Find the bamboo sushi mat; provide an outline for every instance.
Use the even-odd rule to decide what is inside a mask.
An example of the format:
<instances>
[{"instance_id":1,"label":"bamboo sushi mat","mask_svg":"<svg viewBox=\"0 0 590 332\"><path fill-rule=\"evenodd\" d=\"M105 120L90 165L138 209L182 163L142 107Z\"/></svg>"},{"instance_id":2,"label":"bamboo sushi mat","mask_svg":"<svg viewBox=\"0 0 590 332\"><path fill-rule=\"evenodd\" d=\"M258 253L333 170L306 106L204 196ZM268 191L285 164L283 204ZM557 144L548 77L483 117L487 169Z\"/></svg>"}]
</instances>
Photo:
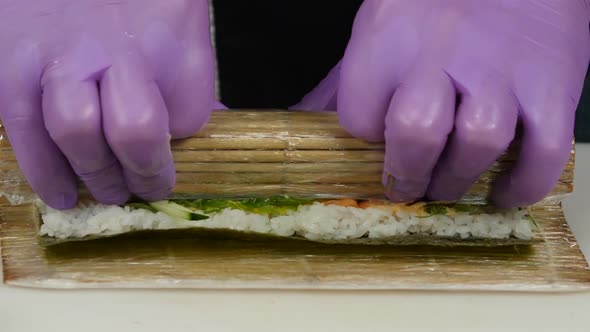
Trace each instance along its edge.
<instances>
[{"instance_id":1,"label":"bamboo sushi mat","mask_svg":"<svg viewBox=\"0 0 590 332\"><path fill-rule=\"evenodd\" d=\"M541 225L543 241L528 247L477 248L336 246L315 244L297 241L244 239L187 236L178 231L162 236L133 236L123 239L71 244L45 249L37 244L33 209L24 207L6 207L0 226L1 253L4 270L4 282L9 285L38 288L146 288L253 289L370 290L443 290L553 292L590 291L590 270L564 218L561 207L555 206L535 210L533 214Z\"/></svg>"},{"instance_id":2,"label":"bamboo sushi mat","mask_svg":"<svg viewBox=\"0 0 590 332\"><path fill-rule=\"evenodd\" d=\"M37 241L34 209L27 206L0 206L0 250L3 266L3 280L8 285L48 288L227 288L445 290L556 291L575 291L590 290L590 269L571 232L557 202L572 191L575 153L572 149L570 161L552 193L534 211L544 241L525 247L479 248L341 246L313 244L301 241L222 238L213 234L202 236L171 232L155 237L145 235L44 248ZM207 127L192 138L173 142L172 147L177 168L176 195L199 193L216 196L296 194L318 194L334 197L360 196L371 197L382 195L381 175L384 152L383 144L370 144L350 137L339 125L335 113L224 111L214 113ZM33 196L19 169L9 142L0 127L0 191L13 201ZM497 175L511 166L518 154L517 141L479 180L465 197L466 201L484 201Z\"/></svg>"}]
</instances>

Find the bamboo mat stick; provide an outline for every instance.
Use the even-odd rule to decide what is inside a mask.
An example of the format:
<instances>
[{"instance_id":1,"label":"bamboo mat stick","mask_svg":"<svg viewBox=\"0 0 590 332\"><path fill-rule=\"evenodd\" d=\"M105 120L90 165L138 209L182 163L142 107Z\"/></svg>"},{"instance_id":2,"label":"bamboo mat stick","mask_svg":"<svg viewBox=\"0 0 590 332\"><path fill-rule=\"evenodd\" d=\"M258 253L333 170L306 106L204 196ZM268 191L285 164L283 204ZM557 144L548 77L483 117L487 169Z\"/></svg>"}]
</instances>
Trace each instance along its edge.
<instances>
[{"instance_id":1,"label":"bamboo mat stick","mask_svg":"<svg viewBox=\"0 0 590 332\"><path fill-rule=\"evenodd\" d=\"M265 114L265 115L242 120L235 118L230 122L226 121L226 119L218 119L222 121L213 120L207 124L211 128L219 129L228 128L253 129L269 128L278 130L301 129L307 128L316 129L340 130L341 128L337 119L333 117L319 117L314 115L305 117L294 117L290 116L284 117L277 117Z\"/></svg>"},{"instance_id":2,"label":"bamboo mat stick","mask_svg":"<svg viewBox=\"0 0 590 332\"><path fill-rule=\"evenodd\" d=\"M320 163L327 162L333 163L354 162L383 162L385 153L381 150L363 149L353 149L343 150L339 149L331 150L326 149L316 150L300 150L296 148L292 150L286 149L251 149L237 150L230 146L229 149L209 149L203 150L181 149L173 149L174 158L176 162L213 162L217 163L238 162L244 162L265 163L272 162L276 163L281 162L285 163L294 162ZM0 159L3 163L16 161L16 158L11 149L0 149ZM506 155L498 161L501 163L509 163L505 169L506 169L516 160L508 155Z\"/></svg>"},{"instance_id":3,"label":"bamboo mat stick","mask_svg":"<svg viewBox=\"0 0 590 332\"><path fill-rule=\"evenodd\" d=\"M273 195L294 194L306 196L345 197L353 196L357 197L377 197L382 196L383 190L381 183L355 184L324 184L320 183L304 184L229 184L212 184L208 183L202 184L197 184L177 183L175 190L176 194L225 196L229 197L244 196L266 196Z\"/></svg>"},{"instance_id":4,"label":"bamboo mat stick","mask_svg":"<svg viewBox=\"0 0 590 332\"><path fill-rule=\"evenodd\" d=\"M275 163L291 163L304 162L308 163L317 162L328 163L357 162L361 161L376 162L383 162L384 156L383 152L373 151L358 151L354 150L340 151L312 151L308 150L294 151L277 151L273 150L269 151L233 150L216 150L212 151L173 151L174 160L181 162L188 162L193 161L223 163L228 162L247 162L264 163L268 162Z\"/></svg>"},{"instance_id":5,"label":"bamboo mat stick","mask_svg":"<svg viewBox=\"0 0 590 332\"><path fill-rule=\"evenodd\" d=\"M299 173L231 173L219 172L217 173L181 173L177 174L177 183L233 183L240 184L244 183L257 184L290 183L294 184L307 183L319 183L350 184L354 183L358 184L381 183L381 172L366 173L346 172L315 173L311 174Z\"/></svg>"},{"instance_id":6,"label":"bamboo mat stick","mask_svg":"<svg viewBox=\"0 0 590 332\"><path fill-rule=\"evenodd\" d=\"M301 128L288 128L274 129L266 126L259 128L242 128L230 126L219 127L221 128L211 127L205 128L194 136L195 138L214 137L268 137L277 137L281 138L288 137L319 138L325 137L328 138L350 138L350 136L344 129L340 128L331 129L322 127L316 128L311 128L307 127Z\"/></svg>"},{"instance_id":7,"label":"bamboo mat stick","mask_svg":"<svg viewBox=\"0 0 590 332\"><path fill-rule=\"evenodd\" d=\"M384 143L372 144L352 138L313 138L289 137L285 138L269 137L258 138L250 137L206 137L204 138L191 138L177 141L173 143L173 149L180 150L281 150L287 149L308 150L384 150Z\"/></svg>"},{"instance_id":8,"label":"bamboo mat stick","mask_svg":"<svg viewBox=\"0 0 590 332\"><path fill-rule=\"evenodd\" d=\"M176 169L178 174L199 172L203 173L212 172L235 173L247 174L252 173L284 173L284 172L309 174L331 172L336 173L340 172L363 173L381 173L383 166L383 162L360 162L338 163L323 163L319 162L309 163L292 163L290 164L278 163L217 163L213 165L210 163L200 162L176 162Z\"/></svg>"},{"instance_id":9,"label":"bamboo mat stick","mask_svg":"<svg viewBox=\"0 0 590 332\"><path fill-rule=\"evenodd\" d=\"M338 163L284 163L280 162L276 163L258 163L252 162L248 163L240 162L222 162L216 163L206 162L176 161L176 171L178 174L199 172L206 173L215 173L219 172L226 173L259 173L280 172L303 173L347 172L356 172L360 173L369 172L381 172L383 168L383 162L360 162ZM0 172L14 172L18 177L22 176L20 170L16 161L2 161L0 164Z\"/></svg>"}]
</instances>

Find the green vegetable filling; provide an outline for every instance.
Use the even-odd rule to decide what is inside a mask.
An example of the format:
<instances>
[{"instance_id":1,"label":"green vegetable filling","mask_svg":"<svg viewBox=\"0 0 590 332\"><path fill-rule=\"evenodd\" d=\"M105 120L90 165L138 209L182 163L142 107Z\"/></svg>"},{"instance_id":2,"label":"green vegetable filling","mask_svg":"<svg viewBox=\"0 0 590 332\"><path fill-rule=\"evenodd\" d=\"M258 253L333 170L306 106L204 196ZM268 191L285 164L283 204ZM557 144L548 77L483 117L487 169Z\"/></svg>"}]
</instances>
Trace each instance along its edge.
<instances>
[{"instance_id":1,"label":"green vegetable filling","mask_svg":"<svg viewBox=\"0 0 590 332\"><path fill-rule=\"evenodd\" d=\"M125 204L133 210L147 210L153 212L153 213L157 213L158 211L147 203L141 202L132 202L130 203Z\"/></svg>"},{"instance_id":2,"label":"green vegetable filling","mask_svg":"<svg viewBox=\"0 0 590 332\"><path fill-rule=\"evenodd\" d=\"M150 211L154 213L162 212L170 216L188 220L203 220L208 219L210 214L218 213L226 209L233 209L255 214L267 215L270 217L282 216L296 210L303 205L313 204L316 200L310 199L295 198L287 196L273 196L275 197L240 199L233 200L227 199L181 199L150 203L139 201L134 201L125 205L133 209L142 209ZM468 204L434 203L428 203L424 205L424 212L429 216L447 215L452 210L461 213L476 214L493 213L490 207L479 205ZM529 215L525 216L536 226L535 220Z\"/></svg>"},{"instance_id":3,"label":"green vegetable filling","mask_svg":"<svg viewBox=\"0 0 590 332\"><path fill-rule=\"evenodd\" d=\"M296 210L299 206L311 204L315 201L311 199L302 199L285 196L276 196L267 198L254 198L237 200L221 199L208 199L186 200L175 200L175 203L196 210L201 211L206 214L210 214L220 212L228 208L234 209L257 214L265 214L273 217L285 215L292 211Z\"/></svg>"},{"instance_id":4,"label":"green vegetable filling","mask_svg":"<svg viewBox=\"0 0 590 332\"><path fill-rule=\"evenodd\" d=\"M533 216L529 215L526 215L525 218L530 221L533 226L535 229L539 229L539 227L536 221Z\"/></svg>"},{"instance_id":5,"label":"green vegetable filling","mask_svg":"<svg viewBox=\"0 0 590 332\"><path fill-rule=\"evenodd\" d=\"M186 220L204 220L210 217L199 213L210 214L217 213L229 208L256 214L264 214L273 217L282 216L296 210L299 206L312 204L315 201L311 199L302 199L285 196L276 196L267 198L255 198L234 200L224 199L217 199L173 200L149 203L141 201L133 201L125 205L135 210L141 209L150 211L154 213L161 212L170 216Z\"/></svg>"},{"instance_id":6,"label":"green vegetable filling","mask_svg":"<svg viewBox=\"0 0 590 332\"><path fill-rule=\"evenodd\" d=\"M473 215L491 213L495 212L492 207L474 204L447 203L429 203L424 206L424 210L429 216L444 215L448 214L450 209L460 213L465 213Z\"/></svg>"},{"instance_id":7,"label":"green vegetable filling","mask_svg":"<svg viewBox=\"0 0 590 332\"><path fill-rule=\"evenodd\" d=\"M430 204L425 205L424 209L425 213L426 213L431 216L438 215L443 215L447 214L448 210L447 206L443 205L443 204L432 203Z\"/></svg>"}]
</instances>

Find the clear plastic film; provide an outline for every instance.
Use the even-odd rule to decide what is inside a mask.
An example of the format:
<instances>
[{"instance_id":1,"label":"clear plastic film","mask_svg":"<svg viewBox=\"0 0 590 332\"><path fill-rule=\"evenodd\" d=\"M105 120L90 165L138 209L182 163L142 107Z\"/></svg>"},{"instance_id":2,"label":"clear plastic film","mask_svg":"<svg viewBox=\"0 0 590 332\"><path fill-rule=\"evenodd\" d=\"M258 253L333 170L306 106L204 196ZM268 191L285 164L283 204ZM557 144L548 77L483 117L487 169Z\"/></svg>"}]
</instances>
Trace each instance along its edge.
<instances>
[{"instance_id":1,"label":"clear plastic film","mask_svg":"<svg viewBox=\"0 0 590 332\"><path fill-rule=\"evenodd\" d=\"M373 144L351 137L339 124L336 114L327 112L311 112L242 110L214 112L207 126L194 137L172 142L172 148L177 170L177 182L173 197L191 197L208 196L233 198L242 197L284 195L326 198L352 197L357 198L383 198L382 173L385 149L383 144ZM5 133L0 133L0 194L14 204L31 202L36 197L27 184L19 169ZM486 203L492 184L499 174L511 167L518 156L519 145L516 141L503 156L476 183L462 201L476 203ZM540 205L558 202L573 190L574 151L572 149L571 159L554 189ZM86 192L81 185L81 193Z\"/></svg>"}]
</instances>

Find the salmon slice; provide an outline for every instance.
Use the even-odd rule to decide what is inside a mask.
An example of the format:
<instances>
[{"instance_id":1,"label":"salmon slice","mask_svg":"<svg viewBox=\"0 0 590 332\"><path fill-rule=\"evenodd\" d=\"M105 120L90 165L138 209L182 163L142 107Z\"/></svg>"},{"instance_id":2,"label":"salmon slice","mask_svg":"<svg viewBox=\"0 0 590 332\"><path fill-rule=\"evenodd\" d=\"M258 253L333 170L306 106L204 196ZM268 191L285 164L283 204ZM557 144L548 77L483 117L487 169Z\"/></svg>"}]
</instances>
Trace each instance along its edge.
<instances>
[{"instance_id":1,"label":"salmon slice","mask_svg":"<svg viewBox=\"0 0 590 332\"><path fill-rule=\"evenodd\" d=\"M330 200L322 202L322 204L327 205L333 205L347 207L353 207L358 208L359 206L356 200L352 199L340 199L336 200Z\"/></svg>"},{"instance_id":2,"label":"salmon slice","mask_svg":"<svg viewBox=\"0 0 590 332\"><path fill-rule=\"evenodd\" d=\"M406 212L404 213L414 214L418 216L424 216L428 215L424 211L425 203L406 204L404 203L394 203L382 200L368 200L358 201L354 199L338 199L332 200L323 201L322 204L329 205L367 209L371 208L375 209L379 209L395 215L400 212Z\"/></svg>"},{"instance_id":3,"label":"salmon slice","mask_svg":"<svg viewBox=\"0 0 590 332\"><path fill-rule=\"evenodd\" d=\"M369 200L367 201L363 201L359 203L359 208L367 209L372 208L383 210L389 212L393 215L397 214L399 212L405 212L411 214L415 214L419 216L425 216L424 209L425 204L423 203L408 204L402 203L394 203L386 201L380 200Z\"/></svg>"}]
</instances>

